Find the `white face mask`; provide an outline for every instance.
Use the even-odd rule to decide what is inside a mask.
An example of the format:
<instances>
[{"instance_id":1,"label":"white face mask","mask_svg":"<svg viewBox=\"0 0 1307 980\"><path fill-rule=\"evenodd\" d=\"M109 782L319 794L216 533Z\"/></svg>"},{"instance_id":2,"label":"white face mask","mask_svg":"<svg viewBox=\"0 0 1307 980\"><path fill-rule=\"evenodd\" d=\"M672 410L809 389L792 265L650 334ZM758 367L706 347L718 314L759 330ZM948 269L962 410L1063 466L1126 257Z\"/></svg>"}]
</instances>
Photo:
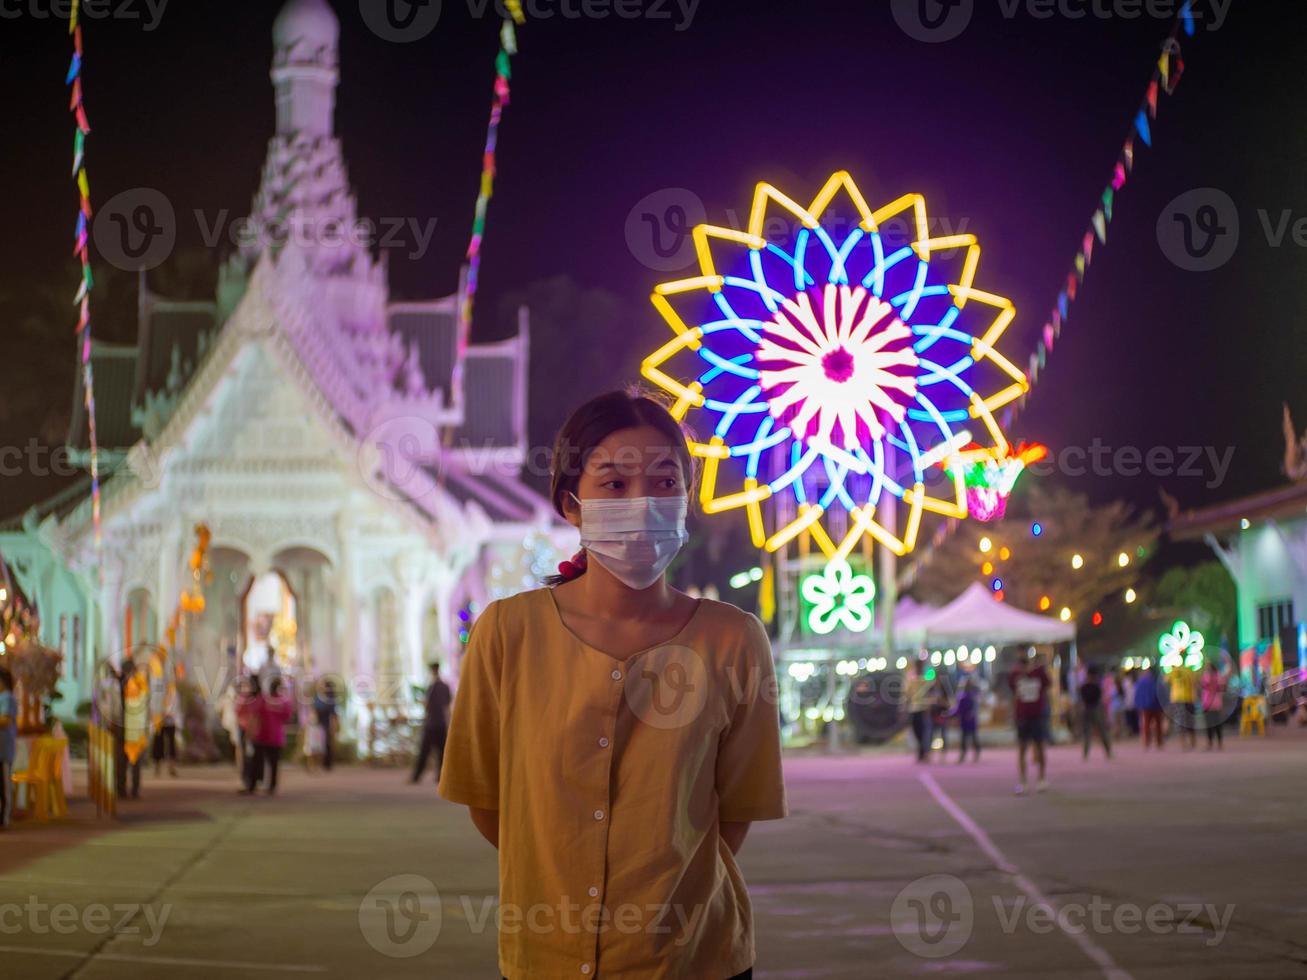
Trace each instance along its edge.
<instances>
[{"instance_id":1,"label":"white face mask","mask_svg":"<svg viewBox=\"0 0 1307 980\"><path fill-rule=\"evenodd\" d=\"M581 509L581 542L587 553L618 579L634 590L644 590L657 582L688 538L686 523L688 500L686 496L648 497L582 500L574 496Z\"/></svg>"}]
</instances>

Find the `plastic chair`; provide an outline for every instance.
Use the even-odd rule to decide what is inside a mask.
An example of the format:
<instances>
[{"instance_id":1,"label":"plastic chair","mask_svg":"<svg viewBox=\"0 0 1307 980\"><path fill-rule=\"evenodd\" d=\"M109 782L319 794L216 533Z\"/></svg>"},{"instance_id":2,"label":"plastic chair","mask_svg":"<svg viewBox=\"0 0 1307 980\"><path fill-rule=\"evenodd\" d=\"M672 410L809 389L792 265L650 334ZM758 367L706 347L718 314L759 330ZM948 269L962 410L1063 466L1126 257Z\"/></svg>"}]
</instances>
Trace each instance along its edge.
<instances>
[{"instance_id":1,"label":"plastic chair","mask_svg":"<svg viewBox=\"0 0 1307 980\"><path fill-rule=\"evenodd\" d=\"M63 763L63 752L68 740L45 736L35 739L30 750L26 768L13 774L11 778L15 786L28 786L28 809L32 817L39 822L48 821L51 816L61 818L67 816L67 805L62 783Z\"/></svg>"},{"instance_id":2,"label":"plastic chair","mask_svg":"<svg viewBox=\"0 0 1307 980\"><path fill-rule=\"evenodd\" d=\"M1251 735L1255 726L1258 730L1258 734L1262 736L1266 735L1266 700L1264 696L1258 695L1250 695L1243 698L1240 721L1240 735Z\"/></svg>"}]
</instances>

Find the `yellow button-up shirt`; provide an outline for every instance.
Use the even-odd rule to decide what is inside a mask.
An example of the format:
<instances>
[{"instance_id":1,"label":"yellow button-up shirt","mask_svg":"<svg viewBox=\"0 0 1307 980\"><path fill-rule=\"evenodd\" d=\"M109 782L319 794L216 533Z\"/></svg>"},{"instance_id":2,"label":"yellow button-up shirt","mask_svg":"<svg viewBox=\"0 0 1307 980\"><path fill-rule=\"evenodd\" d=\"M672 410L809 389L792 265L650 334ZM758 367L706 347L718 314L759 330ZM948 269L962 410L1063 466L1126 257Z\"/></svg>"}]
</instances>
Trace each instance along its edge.
<instances>
[{"instance_id":1,"label":"yellow button-up shirt","mask_svg":"<svg viewBox=\"0 0 1307 980\"><path fill-rule=\"evenodd\" d=\"M549 588L491 603L474 624L464 660L438 790L449 801L499 812L500 883L499 966L509 980L726 980L754 965L751 904L739 867L719 833L720 823L777 819L786 815L774 671L768 638L756 617L728 604L703 599L679 635L620 661L584 643L565 626Z\"/></svg>"}]
</instances>

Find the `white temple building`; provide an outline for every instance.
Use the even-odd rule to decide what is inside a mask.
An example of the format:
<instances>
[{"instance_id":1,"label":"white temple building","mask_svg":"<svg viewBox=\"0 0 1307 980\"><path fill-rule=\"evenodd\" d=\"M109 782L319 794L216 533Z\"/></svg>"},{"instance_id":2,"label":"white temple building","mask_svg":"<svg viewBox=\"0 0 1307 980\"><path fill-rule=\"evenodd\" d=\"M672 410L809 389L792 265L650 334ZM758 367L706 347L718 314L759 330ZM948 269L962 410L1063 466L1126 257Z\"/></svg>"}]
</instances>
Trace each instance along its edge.
<instances>
[{"instance_id":1,"label":"white temple building","mask_svg":"<svg viewBox=\"0 0 1307 980\"><path fill-rule=\"evenodd\" d=\"M289 0L274 25L277 122L250 217L266 234L254 236L224 263L213 302L177 302L149 293L141 276L138 341L132 346L92 345L102 479L102 545L97 549L88 487L85 483L0 528L0 550L41 612L44 641L65 651L62 714L89 698L96 666L143 642L156 643L191 576L186 564L200 522L212 532L205 609L178 640L190 677L215 694L239 666L258 671L272 655L291 675L340 677L352 692L351 717L368 701L404 703L427 678L426 662L439 657L456 673L461 609L535 585L575 536L519 478L526 459L527 310L520 310L517 336L491 345L466 345L462 281L457 294L422 302L391 302L384 267L367 248L326 230L356 225L356 208L334 122L339 24L325 0ZM89 439L79 379L68 443L86 462Z\"/></svg>"}]
</instances>

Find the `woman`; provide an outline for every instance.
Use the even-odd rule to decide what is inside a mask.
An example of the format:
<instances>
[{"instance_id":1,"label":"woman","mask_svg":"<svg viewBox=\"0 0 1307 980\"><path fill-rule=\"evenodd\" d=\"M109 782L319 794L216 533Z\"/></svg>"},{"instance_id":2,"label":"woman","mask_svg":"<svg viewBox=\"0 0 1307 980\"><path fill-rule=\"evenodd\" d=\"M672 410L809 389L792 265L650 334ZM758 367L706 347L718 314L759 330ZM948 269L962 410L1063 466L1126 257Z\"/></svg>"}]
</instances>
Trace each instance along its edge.
<instances>
[{"instance_id":1,"label":"woman","mask_svg":"<svg viewBox=\"0 0 1307 980\"><path fill-rule=\"evenodd\" d=\"M694 469L684 433L662 404L638 393L614 392L589 401L574 413L557 437L550 499L557 512L580 530L582 549L545 588L491 603L475 622L461 669L439 788L443 798L467 805L479 833L500 850L500 970L508 980L550 977L725 980L752 977L754 945L750 899L735 858L753 821L786 816L772 657L767 635L756 618L729 604L690 597L668 585L664 572L688 536L684 527Z\"/></svg>"},{"instance_id":2,"label":"woman","mask_svg":"<svg viewBox=\"0 0 1307 980\"><path fill-rule=\"evenodd\" d=\"M261 759L256 747L260 734L262 717L260 707L262 696L257 675L248 675L239 682L235 708L240 732L240 744L238 752L241 763L240 769L242 784L241 793L252 794L255 786L262 780Z\"/></svg>"},{"instance_id":3,"label":"woman","mask_svg":"<svg viewBox=\"0 0 1307 980\"><path fill-rule=\"evenodd\" d=\"M1227 682L1220 665L1215 661L1210 661L1201 681L1201 704L1204 714L1204 720L1207 737L1207 750L1211 750L1214 745L1223 751L1223 725L1225 716L1224 709Z\"/></svg>"},{"instance_id":4,"label":"woman","mask_svg":"<svg viewBox=\"0 0 1307 980\"><path fill-rule=\"evenodd\" d=\"M257 761L254 768L259 778L266 772L268 776L267 794L272 795L276 793L279 759L285 744L285 726L293 716L292 699L285 694L282 677L274 676L269 680L267 693L259 697L257 702L258 720L258 731L253 743ZM248 792L253 792L254 780L247 783Z\"/></svg>"},{"instance_id":5,"label":"woman","mask_svg":"<svg viewBox=\"0 0 1307 980\"><path fill-rule=\"evenodd\" d=\"M908 708L913 734L917 744L917 762L922 763L928 762L932 751L933 735L933 709L935 685L933 680L926 680L924 662L919 659L914 659L905 686L905 698Z\"/></svg>"}]
</instances>

